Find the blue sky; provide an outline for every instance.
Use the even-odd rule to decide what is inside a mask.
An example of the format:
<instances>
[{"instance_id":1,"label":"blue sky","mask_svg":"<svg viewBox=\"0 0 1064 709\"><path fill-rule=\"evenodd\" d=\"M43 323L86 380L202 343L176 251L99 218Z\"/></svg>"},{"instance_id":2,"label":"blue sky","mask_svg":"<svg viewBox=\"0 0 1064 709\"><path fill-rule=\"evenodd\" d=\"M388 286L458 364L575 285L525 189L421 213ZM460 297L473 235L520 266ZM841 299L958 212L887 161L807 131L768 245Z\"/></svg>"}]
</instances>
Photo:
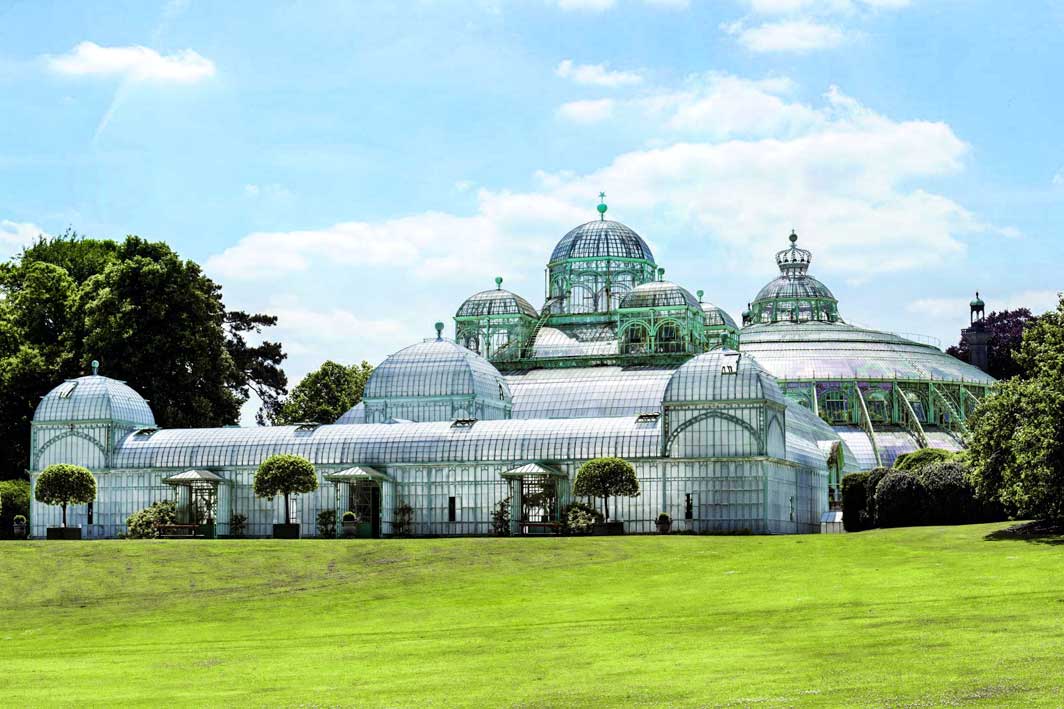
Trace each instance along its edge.
<instances>
[{"instance_id":1,"label":"blue sky","mask_svg":"<svg viewBox=\"0 0 1064 709\"><path fill-rule=\"evenodd\" d=\"M813 272L834 290L846 320L954 341L976 287L991 307L1052 305L1064 256L1064 98L1064 1L1016 3L902 0L531 0L527 2L138 2L86 3L0 0L0 254L8 256L38 232L117 237L130 233L167 241L222 283L229 306L277 313L295 379L325 359L373 361L432 332L434 320L449 320L465 295L491 286L494 276L538 305L543 299L543 267L553 245L571 226L595 217L596 194L607 191L610 214L649 240L667 276L738 314L776 270L772 257L793 226L814 256Z\"/></svg>"}]
</instances>

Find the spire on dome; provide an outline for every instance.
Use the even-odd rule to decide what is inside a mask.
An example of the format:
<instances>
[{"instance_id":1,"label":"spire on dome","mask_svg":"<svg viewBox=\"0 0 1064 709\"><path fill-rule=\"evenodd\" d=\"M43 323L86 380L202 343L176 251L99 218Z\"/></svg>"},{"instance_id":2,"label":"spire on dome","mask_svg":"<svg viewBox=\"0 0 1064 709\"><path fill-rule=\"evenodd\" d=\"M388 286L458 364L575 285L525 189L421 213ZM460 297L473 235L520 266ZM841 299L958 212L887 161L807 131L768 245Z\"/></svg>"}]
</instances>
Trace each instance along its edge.
<instances>
[{"instance_id":1,"label":"spire on dome","mask_svg":"<svg viewBox=\"0 0 1064 709\"><path fill-rule=\"evenodd\" d=\"M797 247L798 234L792 229L789 239L791 246L787 249L777 252L776 257L777 264L783 274L789 276L805 275L812 260L812 252Z\"/></svg>"}]
</instances>

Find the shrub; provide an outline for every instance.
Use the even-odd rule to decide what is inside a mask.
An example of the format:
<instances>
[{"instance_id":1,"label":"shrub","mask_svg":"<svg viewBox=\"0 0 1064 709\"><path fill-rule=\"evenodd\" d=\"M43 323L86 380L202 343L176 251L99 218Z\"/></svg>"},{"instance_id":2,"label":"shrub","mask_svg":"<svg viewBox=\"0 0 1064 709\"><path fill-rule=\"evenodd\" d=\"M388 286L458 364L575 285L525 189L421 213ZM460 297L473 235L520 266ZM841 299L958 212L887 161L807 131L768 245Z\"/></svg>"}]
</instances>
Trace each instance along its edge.
<instances>
[{"instance_id":1,"label":"shrub","mask_svg":"<svg viewBox=\"0 0 1064 709\"><path fill-rule=\"evenodd\" d=\"M658 515L656 522L659 524L668 524L672 521L670 516L667 512L663 512Z\"/></svg>"},{"instance_id":2,"label":"shrub","mask_svg":"<svg viewBox=\"0 0 1064 709\"><path fill-rule=\"evenodd\" d=\"M44 504L61 506L62 512L62 526L66 528L68 504L86 504L93 501L96 495L96 481L91 472L82 466L63 464L56 464L48 467L38 476L35 487L35 499Z\"/></svg>"},{"instance_id":3,"label":"shrub","mask_svg":"<svg viewBox=\"0 0 1064 709\"><path fill-rule=\"evenodd\" d=\"M492 512L491 517L492 533L497 536L510 536L510 529L511 517L510 513L511 497L499 501L496 507Z\"/></svg>"},{"instance_id":4,"label":"shrub","mask_svg":"<svg viewBox=\"0 0 1064 709\"><path fill-rule=\"evenodd\" d=\"M563 508L561 516L562 533L568 535L578 535L589 534L593 529L594 525L603 521L603 514L586 503L574 502Z\"/></svg>"},{"instance_id":5,"label":"shrub","mask_svg":"<svg viewBox=\"0 0 1064 709\"><path fill-rule=\"evenodd\" d=\"M282 495L284 499L284 519L286 524L290 519L290 495L294 493L308 493L317 489L318 485L314 466L305 457L289 454L276 454L266 459L259 467L254 479L254 492L257 497L271 498L277 495Z\"/></svg>"},{"instance_id":6,"label":"shrub","mask_svg":"<svg viewBox=\"0 0 1064 709\"><path fill-rule=\"evenodd\" d=\"M405 536L411 533L414 514L413 508L408 503L404 502L395 507L393 526L393 532L394 536Z\"/></svg>"},{"instance_id":7,"label":"shrub","mask_svg":"<svg viewBox=\"0 0 1064 709\"><path fill-rule=\"evenodd\" d=\"M356 522L358 518L353 511L348 510L343 513L342 518L342 522Z\"/></svg>"},{"instance_id":8,"label":"shrub","mask_svg":"<svg viewBox=\"0 0 1064 709\"><path fill-rule=\"evenodd\" d=\"M614 457L606 457L589 460L578 470L572 493L576 495L602 499L605 519L610 520L608 500L612 496L621 496L634 497L639 495L639 484L633 466L623 459Z\"/></svg>"},{"instance_id":9,"label":"shrub","mask_svg":"<svg viewBox=\"0 0 1064 709\"><path fill-rule=\"evenodd\" d=\"M13 524L23 525L27 524L27 518L20 514L13 517Z\"/></svg>"},{"instance_id":10,"label":"shrub","mask_svg":"<svg viewBox=\"0 0 1064 709\"><path fill-rule=\"evenodd\" d=\"M13 533L12 527L16 516L28 518L30 511L31 488L29 482L24 480L7 480L0 482L0 535L5 536Z\"/></svg>"},{"instance_id":11,"label":"shrub","mask_svg":"<svg viewBox=\"0 0 1064 709\"><path fill-rule=\"evenodd\" d=\"M146 539L159 537L158 525L174 524L177 514L177 506L175 501L169 500L154 502L149 506L129 516L126 521L127 531L124 538L133 539Z\"/></svg>"},{"instance_id":12,"label":"shrub","mask_svg":"<svg viewBox=\"0 0 1064 709\"><path fill-rule=\"evenodd\" d=\"M876 490L883 477L893 469L882 467L877 467L868 472L868 477L866 483L866 493L865 512L867 516L866 524L866 528L872 528L877 526L877 522L875 516L875 502L874 498Z\"/></svg>"},{"instance_id":13,"label":"shrub","mask_svg":"<svg viewBox=\"0 0 1064 709\"><path fill-rule=\"evenodd\" d=\"M246 515L233 513L230 518L230 536L235 537L243 537L246 531L247 518Z\"/></svg>"},{"instance_id":14,"label":"shrub","mask_svg":"<svg viewBox=\"0 0 1064 709\"><path fill-rule=\"evenodd\" d=\"M923 523L925 518L925 504L927 493L920 481L916 476L908 472L895 470L884 476L878 486L875 496L875 518L880 527L899 527L919 525Z\"/></svg>"},{"instance_id":15,"label":"shrub","mask_svg":"<svg viewBox=\"0 0 1064 709\"><path fill-rule=\"evenodd\" d=\"M319 512L316 519L317 529L319 537L326 538L336 538L336 511L333 509L324 509Z\"/></svg>"},{"instance_id":16,"label":"shrub","mask_svg":"<svg viewBox=\"0 0 1064 709\"><path fill-rule=\"evenodd\" d=\"M947 450L932 448L922 448L910 453L900 455L894 460L893 468L897 470L908 471L914 471L926 465L933 463L942 462L954 458L957 454Z\"/></svg>"},{"instance_id":17,"label":"shrub","mask_svg":"<svg viewBox=\"0 0 1064 709\"><path fill-rule=\"evenodd\" d=\"M841 482L841 491L844 529L848 532L858 532L867 528L868 516L866 509L867 499L866 489L869 473L865 472L859 472L845 475Z\"/></svg>"}]
</instances>

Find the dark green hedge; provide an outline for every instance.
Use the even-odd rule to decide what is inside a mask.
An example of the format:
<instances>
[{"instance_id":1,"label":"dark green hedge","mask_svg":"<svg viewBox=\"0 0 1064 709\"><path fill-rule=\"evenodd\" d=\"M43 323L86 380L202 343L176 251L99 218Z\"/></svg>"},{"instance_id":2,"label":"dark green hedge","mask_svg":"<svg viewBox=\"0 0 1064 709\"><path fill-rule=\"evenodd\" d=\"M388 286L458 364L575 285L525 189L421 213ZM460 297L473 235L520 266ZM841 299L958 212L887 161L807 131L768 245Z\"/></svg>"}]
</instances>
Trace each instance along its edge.
<instances>
[{"instance_id":1,"label":"dark green hedge","mask_svg":"<svg viewBox=\"0 0 1064 709\"><path fill-rule=\"evenodd\" d=\"M865 505L866 513L868 517L867 524L869 528L877 527L877 523L875 517L875 493L884 476L889 473L893 469L884 467L879 467L869 471L866 486L866 500Z\"/></svg>"},{"instance_id":2,"label":"dark green hedge","mask_svg":"<svg viewBox=\"0 0 1064 709\"><path fill-rule=\"evenodd\" d=\"M894 470L884 476L878 485L875 495L875 512L874 517L879 527L898 527L922 525L926 517L927 491L916 476L906 471Z\"/></svg>"},{"instance_id":3,"label":"dark green hedge","mask_svg":"<svg viewBox=\"0 0 1064 709\"><path fill-rule=\"evenodd\" d=\"M848 532L855 532L868 528L868 516L866 510L866 502L867 496L866 487L869 473L865 472L850 473L842 478L841 489L843 513L843 527Z\"/></svg>"},{"instance_id":4,"label":"dark green hedge","mask_svg":"<svg viewBox=\"0 0 1064 709\"><path fill-rule=\"evenodd\" d=\"M958 455L950 451L933 448L923 448L909 453L900 455L894 460L893 468L897 470L908 471L914 471L926 465L946 461L952 459Z\"/></svg>"}]
</instances>

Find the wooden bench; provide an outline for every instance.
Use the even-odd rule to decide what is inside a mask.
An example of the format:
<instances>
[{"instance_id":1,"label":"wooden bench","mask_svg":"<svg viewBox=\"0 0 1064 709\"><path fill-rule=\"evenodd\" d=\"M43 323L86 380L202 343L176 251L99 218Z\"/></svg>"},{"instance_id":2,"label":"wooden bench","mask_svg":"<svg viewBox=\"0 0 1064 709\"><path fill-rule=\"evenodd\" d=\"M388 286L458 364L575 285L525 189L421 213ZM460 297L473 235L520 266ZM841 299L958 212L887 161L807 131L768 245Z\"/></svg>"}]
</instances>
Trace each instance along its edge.
<instances>
[{"instance_id":1,"label":"wooden bench","mask_svg":"<svg viewBox=\"0 0 1064 709\"><path fill-rule=\"evenodd\" d=\"M190 524L169 524L167 525L156 525L160 538L171 539L194 538L197 536L197 531L200 525Z\"/></svg>"},{"instance_id":2,"label":"wooden bench","mask_svg":"<svg viewBox=\"0 0 1064 709\"><path fill-rule=\"evenodd\" d=\"M562 524L556 521L544 522L538 522L524 520L520 522L520 528L523 534L529 534L531 529L539 529L543 530L540 534L560 534L562 530Z\"/></svg>"}]
</instances>

